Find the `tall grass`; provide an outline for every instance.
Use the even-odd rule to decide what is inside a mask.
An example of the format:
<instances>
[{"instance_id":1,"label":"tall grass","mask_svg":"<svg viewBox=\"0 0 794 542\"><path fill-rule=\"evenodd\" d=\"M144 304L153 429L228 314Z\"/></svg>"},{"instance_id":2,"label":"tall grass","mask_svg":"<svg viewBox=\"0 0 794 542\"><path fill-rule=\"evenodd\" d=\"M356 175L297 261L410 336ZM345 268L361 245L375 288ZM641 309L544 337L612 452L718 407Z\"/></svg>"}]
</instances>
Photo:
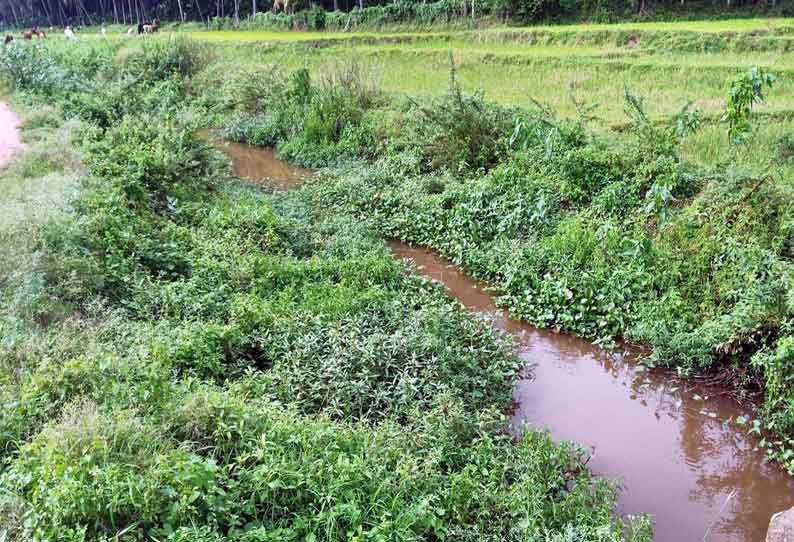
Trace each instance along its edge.
<instances>
[{"instance_id":1,"label":"tall grass","mask_svg":"<svg viewBox=\"0 0 794 542\"><path fill-rule=\"evenodd\" d=\"M276 63L289 70L307 66L315 70L330 62L361 60L378 69L382 89L387 93L426 96L440 96L446 88L450 51L455 59L461 84L470 89L482 89L487 100L524 108L529 106L529 96L550 105L565 115L576 115L571 95L580 101L599 104L598 116L607 128L625 122L622 103L619 99L626 84L637 93L648 97L647 111L655 118L662 118L675 112L688 101L694 100L704 112L717 116L722 110L728 82L749 66L761 64L773 65L779 82L758 110L770 113L781 113L791 110L785 90L793 83L786 52L740 53L729 52L660 54L658 49L649 46L650 54L614 44L579 46L504 44L479 43L466 40L409 43L331 46L323 48L291 48L227 45L219 47L218 54L229 62L255 69L257 65Z\"/></svg>"}]
</instances>

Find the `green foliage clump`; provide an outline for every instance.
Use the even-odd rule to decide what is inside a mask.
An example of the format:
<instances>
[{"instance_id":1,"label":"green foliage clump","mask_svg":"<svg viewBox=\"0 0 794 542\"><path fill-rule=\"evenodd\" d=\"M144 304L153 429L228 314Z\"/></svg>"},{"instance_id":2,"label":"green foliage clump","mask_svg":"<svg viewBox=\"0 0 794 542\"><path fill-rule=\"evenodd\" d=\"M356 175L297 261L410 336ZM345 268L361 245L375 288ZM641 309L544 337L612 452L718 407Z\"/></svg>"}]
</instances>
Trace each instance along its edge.
<instances>
[{"instance_id":1,"label":"green foliage clump","mask_svg":"<svg viewBox=\"0 0 794 542\"><path fill-rule=\"evenodd\" d=\"M355 62L335 66L315 80L305 68L287 75L275 68L267 72L265 85L260 84L263 78L243 75L228 85L226 106L238 112L225 123L224 135L231 139L257 145L278 146L280 155L289 160L307 166L318 167L338 162L343 158L370 157L376 148L375 134L369 114L378 101L380 94L377 84L367 73L361 64Z\"/></svg>"},{"instance_id":2,"label":"green foliage clump","mask_svg":"<svg viewBox=\"0 0 794 542\"><path fill-rule=\"evenodd\" d=\"M463 92L457 80L455 66L450 69L450 81L447 93L441 98L424 105L414 104L413 117L411 124L413 131L411 138L416 142L421 142L420 151L423 155L429 169L451 169L457 172L487 170L498 162L505 152L505 138L511 118L510 112L486 102L481 94L467 95Z\"/></svg>"},{"instance_id":3,"label":"green foliage clump","mask_svg":"<svg viewBox=\"0 0 794 542\"><path fill-rule=\"evenodd\" d=\"M181 200L189 200L197 192L205 192L208 188L210 179L219 172L220 166L210 145L199 141L183 128L155 117L127 117L115 126L104 132L95 131L86 137L86 161L89 172L98 178L109 179L130 203L137 205L146 205L156 210L175 212L174 206Z\"/></svg>"},{"instance_id":4,"label":"green foliage clump","mask_svg":"<svg viewBox=\"0 0 794 542\"><path fill-rule=\"evenodd\" d=\"M764 375L764 383L766 394L763 416L763 428L775 436L769 440L765 439L761 442L771 457L781 462L790 474L794 474L794 437L790 436L794 433L794 394L792 394L792 381L794 381L794 339L790 335L784 336L771 347L755 354L752 359L752 365ZM792 326L790 321L785 324L786 330Z\"/></svg>"},{"instance_id":5,"label":"green foliage clump","mask_svg":"<svg viewBox=\"0 0 794 542\"><path fill-rule=\"evenodd\" d=\"M206 45L198 41L181 37L144 41L141 46L128 52L120 59L119 74L122 78L134 78L139 83L148 84L177 75L182 78L188 79L197 74L207 63L209 55Z\"/></svg>"},{"instance_id":6,"label":"green foliage clump","mask_svg":"<svg viewBox=\"0 0 794 542\"><path fill-rule=\"evenodd\" d=\"M449 537L461 540L495 540L542 537L572 528L578 540L619 540L621 525L605 523L598 513L582 517L582 506L605 512L614 490L581 470L580 453L568 446L556 447L545 434L530 434L517 446L491 430L500 420L484 414L473 417L452 400L413 417L411 432L390 422L374 428L361 424L331 422L326 418L305 418L279 406L237 393L198 386L180 389L157 417L159 424L132 409L109 411L85 399L71 405L30 442L2 478L4 484L27 503L25 533L53 540L98 539L109 533L169 540L256 540L278 538L296 539L349 540L350 533L387 539L432 540Z\"/></svg>"},{"instance_id":7,"label":"green foliage clump","mask_svg":"<svg viewBox=\"0 0 794 542\"><path fill-rule=\"evenodd\" d=\"M771 87L775 80L775 76L766 72L761 68L753 67L746 73L741 75L731 83L730 91L726 103L726 110L720 120L728 125L728 139L731 144L739 144L745 141L752 130L750 118L754 105L764 100L764 87Z\"/></svg>"},{"instance_id":8,"label":"green foliage clump","mask_svg":"<svg viewBox=\"0 0 794 542\"><path fill-rule=\"evenodd\" d=\"M691 108L691 102L685 105L666 126L659 126L651 120L645 111L644 99L633 94L626 87L625 98L625 111L630 121L630 129L636 137L640 152L647 153L653 156L664 155L676 157L679 146L683 138L696 132L699 128L701 123L699 110Z\"/></svg>"},{"instance_id":9,"label":"green foliage clump","mask_svg":"<svg viewBox=\"0 0 794 542\"><path fill-rule=\"evenodd\" d=\"M148 118L129 117L107 132L93 131L86 134L84 150L89 172L102 181L88 183L81 197L75 201L75 221L54 225L45 240L46 246L63 254L72 254L74 258L55 258L50 273L70 276L73 285L80 281L85 289L114 297L123 296L132 283L151 277L175 279L189 272L190 263L181 251L185 246L185 240L176 227L187 204L207 193L210 187L209 179L220 170L213 151L207 144L198 141L183 129Z\"/></svg>"},{"instance_id":10,"label":"green foliage clump","mask_svg":"<svg viewBox=\"0 0 794 542\"><path fill-rule=\"evenodd\" d=\"M121 48L121 42L92 47L63 47L63 43L44 44L15 42L0 51L0 76L12 83L17 90L47 99L53 105L58 105L67 116L74 116L105 129L119 122L125 115L146 113L166 117L182 106L185 98L192 90L189 86L190 78L206 65L209 57L206 48L199 42L185 38L146 40L134 48Z\"/></svg>"},{"instance_id":11,"label":"green foliage clump","mask_svg":"<svg viewBox=\"0 0 794 542\"><path fill-rule=\"evenodd\" d=\"M65 83L64 74L57 69L57 65L52 56L48 54L45 46L38 46L19 45L13 43L9 46L4 48L0 58L0 69L4 78L12 84L19 91L35 91L45 95L50 95L61 89Z\"/></svg>"}]
</instances>

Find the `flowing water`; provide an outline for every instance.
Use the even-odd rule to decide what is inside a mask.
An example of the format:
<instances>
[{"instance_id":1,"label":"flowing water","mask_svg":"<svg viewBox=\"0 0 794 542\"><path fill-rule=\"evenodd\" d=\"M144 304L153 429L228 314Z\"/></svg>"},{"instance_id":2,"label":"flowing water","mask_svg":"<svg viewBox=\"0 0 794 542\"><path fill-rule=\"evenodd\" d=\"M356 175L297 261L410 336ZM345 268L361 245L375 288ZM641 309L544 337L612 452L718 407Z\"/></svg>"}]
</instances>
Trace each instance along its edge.
<instances>
[{"instance_id":1,"label":"flowing water","mask_svg":"<svg viewBox=\"0 0 794 542\"><path fill-rule=\"evenodd\" d=\"M750 413L718 390L681 380L667 374L648 370L572 336L540 330L508 318L485 289L435 253L398 242L389 243L395 256L415 262L419 273L444 284L452 297L514 337L518 354L526 362L532 377L519 381L515 394L517 407L511 419L517 433L525 426L549 430L554 439L576 441L591 451L590 469L621 484L619 508L623 514L651 513L655 521L657 542L717 541L722 542L763 542L771 514L794 505L794 480L775 464L765 462L763 452L756 449L756 440L735 422L741 416L749 418ZM283 170L280 185L287 188L296 186L309 172L284 164L274 167L275 156L266 150L235 144L220 146L233 160L235 173L255 181Z\"/></svg>"},{"instance_id":2,"label":"flowing water","mask_svg":"<svg viewBox=\"0 0 794 542\"><path fill-rule=\"evenodd\" d=\"M21 142L18 127L20 123L20 119L9 107L5 102L0 102L0 167L4 166L11 158L15 152L21 146Z\"/></svg>"},{"instance_id":3,"label":"flowing water","mask_svg":"<svg viewBox=\"0 0 794 542\"><path fill-rule=\"evenodd\" d=\"M716 389L692 384L659 372L648 371L575 337L537 329L506 317L483 287L431 251L392 241L391 248L395 256L416 262L419 273L445 284L451 296L514 336L518 353L531 367L532 377L519 382L515 395L517 407L512 419L517 432L525 424L537 428L548 428L555 440L573 440L592 450L589 466L594 472L621 482L620 511L627 514L646 512L654 516L657 541L763 541L771 514L794 505L794 481L775 464L765 463L763 452L755 449L756 440L731 421L750 414Z\"/></svg>"},{"instance_id":4,"label":"flowing water","mask_svg":"<svg viewBox=\"0 0 794 542\"><path fill-rule=\"evenodd\" d=\"M238 177L248 179L256 183L266 183L281 189L287 189L299 187L306 178L313 173L309 170L292 165L278 159L274 149L261 147L215 139L208 130L203 130L198 133L201 138L211 142L214 146L223 152L231 159L233 172Z\"/></svg>"}]
</instances>

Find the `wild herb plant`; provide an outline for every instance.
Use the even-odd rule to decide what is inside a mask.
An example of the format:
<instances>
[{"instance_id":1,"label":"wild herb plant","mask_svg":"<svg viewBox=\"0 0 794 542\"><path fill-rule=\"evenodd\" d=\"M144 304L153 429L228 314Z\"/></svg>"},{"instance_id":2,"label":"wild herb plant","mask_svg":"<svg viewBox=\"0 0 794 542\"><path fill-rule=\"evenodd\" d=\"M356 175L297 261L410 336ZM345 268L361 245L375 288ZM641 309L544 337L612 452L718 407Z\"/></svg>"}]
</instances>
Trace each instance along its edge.
<instances>
[{"instance_id":1,"label":"wild herb plant","mask_svg":"<svg viewBox=\"0 0 794 542\"><path fill-rule=\"evenodd\" d=\"M764 89L767 87L771 88L776 78L773 74L766 72L763 68L753 67L748 71L736 78L731 84L729 93L726 102L726 109L720 120L727 125L727 131L729 142L735 146L746 141L752 131L751 115L754 106L764 101Z\"/></svg>"},{"instance_id":2,"label":"wild herb plant","mask_svg":"<svg viewBox=\"0 0 794 542\"><path fill-rule=\"evenodd\" d=\"M449 82L447 92L442 98L434 100L427 104L413 103L413 116L411 126L415 132L414 139L422 142L421 150L424 154L428 169L448 169L460 173L470 171L487 170L499 161L505 150L505 136L509 127L510 117L507 111L486 102L480 93L469 95L464 93L459 82L454 61L450 56Z\"/></svg>"},{"instance_id":3,"label":"wild herb plant","mask_svg":"<svg viewBox=\"0 0 794 542\"><path fill-rule=\"evenodd\" d=\"M370 157L378 146L368 115L380 98L378 84L362 63L354 61L349 63L339 63L328 67L325 72L313 78L306 68L287 73L277 68L269 68L264 85L261 77L237 83L230 87L226 94L243 96L242 100L235 98L232 108L239 110L224 122L223 134L234 140L260 145L278 146L281 155L290 160L309 166L320 167L338 162L342 158Z\"/></svg>"}]
</instances>

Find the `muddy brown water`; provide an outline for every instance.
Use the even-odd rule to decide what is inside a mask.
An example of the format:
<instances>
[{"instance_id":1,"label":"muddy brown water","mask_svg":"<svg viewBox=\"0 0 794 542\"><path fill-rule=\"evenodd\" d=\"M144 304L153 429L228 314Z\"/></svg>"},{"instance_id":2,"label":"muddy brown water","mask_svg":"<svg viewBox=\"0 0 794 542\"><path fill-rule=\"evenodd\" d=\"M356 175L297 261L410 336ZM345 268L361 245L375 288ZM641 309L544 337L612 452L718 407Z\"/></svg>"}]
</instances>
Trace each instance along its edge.
<instances>
[{"instance_id":1,"label":"muddy brown water","mask_svg":"<svg viewBox=\"0 0 794 542\"><path fill-rule=\"evenodd\" d=\"M22 145L18 128L21 122L19 118L10 108L6 102L0 102L0 167L2 167L11 159L14 154Z\"/></svg>"},{"instance_id":2,"label":"muddy brown water","mask_svg":"<svg viewBox=\"0 0 794 542\"><path fill-rule=\"evenodd\" d=\"M527 364L531 377L519 381L514 396L517 406L511 420L517 433L524 427L548 429L554 439L576 441L591 452L590 469L620 484L619 511L624 514L651 513L655 523L655 539L660 542L763 542L771 514L794 505L794 481L776 464L766 462L762 451L756 448L757 440L734 422L740 415L749 418L752 414L716 389L684 381L643 367L573 336L538 329L511 319L495 305L491 294L436 253L399 242L389 242L394 256L415 262L418 273L444 284L451 296L514 337L518 354ZM297 186L310 172L279 162L273 152L247 145L216 143L232 158L235 174L255 181L264 178L281 179L278 184L285 189Z\"/></svg>"},{"instance_id":3,"label":"muddy brown water","mask_svg":"<svg viewBox=\"0 0 794 542\"><path fill-rule=\"evenodd\" d=\"M230 158L234 175L250 180L256 183L265 183L270 184L280 189L296 188L302 184L306 177L312 175L312 171L289 164L279 159L274 149L227 141L215 138L209 130L201 130L198 136L210 142Z\"/></svg>"},{"instance_id":4,"label":"muddy brown water","mask_svg":"<svg viewBox=\"0 0 794 542\"><path fill-rule=\"evenodd\" d=\"M794 481L778 465L765 462L763 451L756 450L756 439L730 420L751 414L716 389L685 382L658 372L652 372L576 337L538 329L511 319L495 306L491 294L434 252L391 241L390 246L395 256L415 262L419 273L444 284L452 297L514 336L519 356L531 366L532 377L519 381L514 397L518 405L512 419L516 432L524 426L548 429L555 440L573 440L592 451L589 466L595 472L621 483L619 509L624 514L650 513L655 520L655 540L665 542L700 541L763 542L771 514L794 505Z\"/></svg>"}]
</instances>

